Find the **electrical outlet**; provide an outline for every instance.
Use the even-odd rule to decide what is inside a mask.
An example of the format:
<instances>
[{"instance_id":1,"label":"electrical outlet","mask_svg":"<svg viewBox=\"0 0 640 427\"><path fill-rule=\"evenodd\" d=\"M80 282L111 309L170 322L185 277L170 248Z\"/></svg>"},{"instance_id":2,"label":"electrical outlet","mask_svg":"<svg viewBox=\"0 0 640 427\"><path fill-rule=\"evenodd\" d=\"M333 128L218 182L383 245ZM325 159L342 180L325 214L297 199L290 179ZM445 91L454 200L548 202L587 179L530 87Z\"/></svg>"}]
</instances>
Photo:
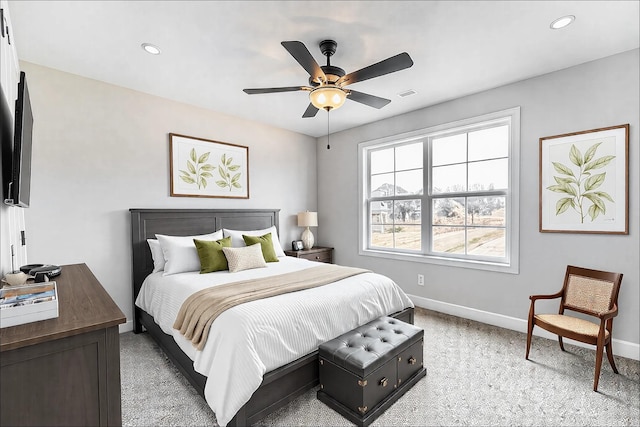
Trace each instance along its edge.
<instances>
[{"instance_id":1,"label":"electrical outlet","mask_svg":"<svg viewBox=\"0 0 640 427\"><path fill-rule=\"evenodd\" d=\"M424 275L422 274L418 274L418 278L417 282L418 286L424 286Z\"/></svg>"}]
</instances>

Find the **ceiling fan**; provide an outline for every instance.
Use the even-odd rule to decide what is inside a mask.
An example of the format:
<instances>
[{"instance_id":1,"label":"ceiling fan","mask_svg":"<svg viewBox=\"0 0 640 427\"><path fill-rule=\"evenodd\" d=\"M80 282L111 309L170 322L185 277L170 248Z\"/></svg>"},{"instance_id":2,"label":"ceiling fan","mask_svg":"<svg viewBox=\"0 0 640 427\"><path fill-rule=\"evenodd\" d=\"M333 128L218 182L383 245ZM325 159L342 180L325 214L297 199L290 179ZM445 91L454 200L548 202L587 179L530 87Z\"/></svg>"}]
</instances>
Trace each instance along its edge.
<instances>
[{"instance_id":1,"label":"ceiling fan","mask_svg":"<svg viewBox=\"0 0 640 427\"><path fill-rule=\"evenodd\" d=\"M302 117L305 118L314 117L320 109L330 110L339 108L348 99L379 109L392 102L387 99L345 88L345 86L408 68L414 65L411 57L405 52L399 54L359 70L346 74L343 69L330 64L330 57L336 52L337 42L333 40L323 40L319 45L321 53L327 58L325 66L319 66L305 45L299 41L284 41L280 43L309 74L309 86L297 86L270 88L244 89L246 94L259 94L298 91L309 91L310 103Z\"/></svg>"}]
</instances>

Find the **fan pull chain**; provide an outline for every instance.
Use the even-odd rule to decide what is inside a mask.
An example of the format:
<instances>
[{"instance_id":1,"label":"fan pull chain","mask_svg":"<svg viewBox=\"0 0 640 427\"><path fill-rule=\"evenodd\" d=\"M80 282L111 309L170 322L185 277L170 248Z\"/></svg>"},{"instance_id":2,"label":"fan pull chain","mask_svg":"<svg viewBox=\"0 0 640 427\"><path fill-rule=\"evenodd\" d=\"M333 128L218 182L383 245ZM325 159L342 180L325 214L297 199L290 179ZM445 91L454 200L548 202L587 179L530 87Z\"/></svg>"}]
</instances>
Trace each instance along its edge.
<instances>
[{"instance_id":1,"label":"fan pull chain","mask_svg":"<svg viewBox=\"0 0 640 427\"><path fill-rule=\"evenodd\" d=\"M327 148L329 151L330 147L329 140L330 136L329 123L329 110L327 110Z\"/></svg>"}]
</instances>

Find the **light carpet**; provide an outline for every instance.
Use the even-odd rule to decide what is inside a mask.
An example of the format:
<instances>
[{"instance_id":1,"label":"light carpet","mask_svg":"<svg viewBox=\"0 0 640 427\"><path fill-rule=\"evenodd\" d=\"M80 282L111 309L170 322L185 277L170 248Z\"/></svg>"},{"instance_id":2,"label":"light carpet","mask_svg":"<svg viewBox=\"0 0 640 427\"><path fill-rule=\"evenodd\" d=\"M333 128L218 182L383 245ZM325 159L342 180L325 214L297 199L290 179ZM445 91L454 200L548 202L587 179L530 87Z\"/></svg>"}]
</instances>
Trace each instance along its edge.
<instances>
[{"instance_id":1,"label":"light carpet","mask_svg":"<svg viewBox=\"0 0 640 427\"><path fill-rule=\"evenodd\" d=\"M604 357L598 392L592 392L595 357L594 351L565 343L566 353L560 350L557 341L534 337L529 361L524 359L526 336L521 333L422 309L416 309L415 324L425 329L424 363L428 374L371 425L380 426L640 426L640 362L620 357L614 358L620 374L615 375ZM215 416L202 398L164 355L147 334L134 334L130 332L121 335L122 414L124 426L217 426ZM259 422L261 426L347 426L352 424L316 399L317 387Z\"/></svg>"}]
</instances>

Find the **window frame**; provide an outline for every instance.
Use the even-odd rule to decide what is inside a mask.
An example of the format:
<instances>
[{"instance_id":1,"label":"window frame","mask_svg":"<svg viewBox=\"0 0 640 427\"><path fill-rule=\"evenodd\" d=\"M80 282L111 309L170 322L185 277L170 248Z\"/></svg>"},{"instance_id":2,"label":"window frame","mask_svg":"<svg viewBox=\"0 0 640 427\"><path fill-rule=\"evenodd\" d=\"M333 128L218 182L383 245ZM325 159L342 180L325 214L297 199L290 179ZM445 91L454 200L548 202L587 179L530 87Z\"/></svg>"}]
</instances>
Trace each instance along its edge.
<instances>
[{"instance_id":1,"label":"window frame","mask_svg":"<svg viewBox=\"0 0 640 427\"><path fill-rule=\"evenodd\" d=\"M519 222L520 106L508 109L404 133L358 143L359 228L358 226L359 255L459 267L503 272L517 274L519 270ZM505 257L497 260L493 257L486 257L462 254L445 254L431 252L429 246L432 224L432 204L435 199L443 197L442 193L432 194L431 185L433 167L431 161L432 149L430 140L445 135L473 131L495 126L502 123L507 124L509 128L508 171L508 188L504 190L490 190L478 192L445 193L447 198L457 196L468 198L478 194L485 195L489 194L505 197ZM370 155L373 151L417 142L420 141L427 146L423 148L423 189L422 194L391 196L374 198L374 201L393 201L405 199L421 199L421 229L422 249L418 251L392 248L370 247L370 216L369 208L371 200L370 193ZM465 230L473 226L465 224Z\"/></svg>"}]
</instances>

